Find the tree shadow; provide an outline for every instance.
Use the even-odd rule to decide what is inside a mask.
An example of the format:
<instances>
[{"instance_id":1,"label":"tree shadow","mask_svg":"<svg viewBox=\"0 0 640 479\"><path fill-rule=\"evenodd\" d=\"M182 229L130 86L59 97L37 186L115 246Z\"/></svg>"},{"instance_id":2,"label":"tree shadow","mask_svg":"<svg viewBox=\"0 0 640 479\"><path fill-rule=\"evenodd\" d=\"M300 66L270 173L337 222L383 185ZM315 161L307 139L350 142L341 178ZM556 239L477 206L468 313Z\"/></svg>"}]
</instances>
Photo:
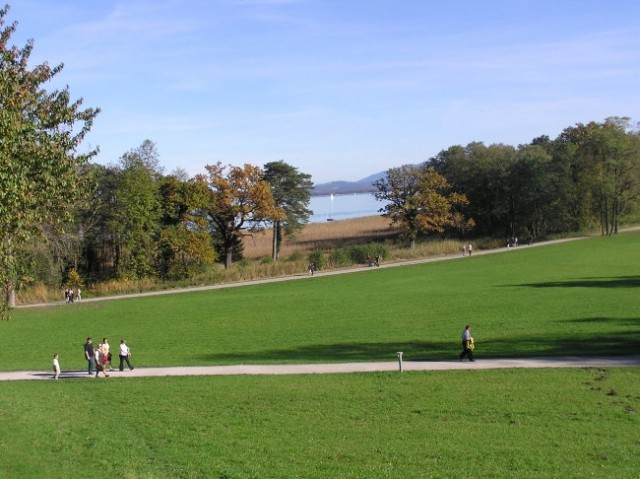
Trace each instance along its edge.
<instances>
[{"instance_id":1,"label":"tree shadow","mask_svg":"<svg viewBox=\"0 0 640 479\"><path fill-rule=\"evenodd\" d=\"M559 287L572 288L576 287L599 288L631 288L640 286L640 276L623 276L619 277L614 277L606 278L602 277L578 279L566 281L532 283L517 285L520 286L539 288L554 288Z\"/></svg>"},{"instance_id":2,"label":"tree shadow","mask_svg":"<svg viewBox=\"0 0 640 479\"><path fill-rule=\"evenodd\" d=\"M434 361L457 360L462 348L457 340L449 342L421 341L363 343L358 342L310 345L287 349L274 349L251 352L237 352L208 354L200 357L207 362L221 364L280 363L311 363L322 362L333 363L348 362L389 361L397 359L397 352L402 351L404 361ZM538 336L523 334L506 338L500 337L476 338L476 352L477 357L494 358L544 357L581 356L620 356L637 355L640 350L640 330L628 330L629 326L640 325L640 318L576 318L568 321L575 322L603 322L614 323L624 329L617 332L577 334L565 332L563 336L554 336L550 335Z\"/></svg>"}]
</instances>

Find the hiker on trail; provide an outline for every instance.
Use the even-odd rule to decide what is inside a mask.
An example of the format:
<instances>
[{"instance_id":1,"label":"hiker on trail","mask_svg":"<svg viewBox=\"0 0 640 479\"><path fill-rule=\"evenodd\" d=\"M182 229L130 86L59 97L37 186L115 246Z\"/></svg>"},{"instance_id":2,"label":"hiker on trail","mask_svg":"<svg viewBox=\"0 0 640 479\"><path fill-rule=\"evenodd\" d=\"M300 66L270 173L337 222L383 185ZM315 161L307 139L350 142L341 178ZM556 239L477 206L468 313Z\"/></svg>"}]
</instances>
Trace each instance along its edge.
<instances>
[{"instance_id":1,"label":"hiker on trail","mask_svg":"<svg viewBox=\"0 0 640 479\"><path fill-rule=\"evenodd\" d=\"M106 370L106 366L108 363L109 367L109 371L113 371L112 364L112 354L110 351L110 346L107 338L104 338L101 346L103 355L104 355L103 359L103 363L105 367L105 371Z\"/></svg>"},{"instance_id":2,"label":"hiker on trail","mask_svg":"<svg viewBox=\"0 0 640 479\"><path fill-rule=\"evenodd\" d=\"M124 362L126 362L130 370L133 370L134 368L130 361L131 354L130 349L126 343L125 339L121 339L120 343L119 360L120 358L119 367L119 371L124 371Z\"/></svg>"},{"instance_id":3,"label":"hiker on trail","mask_svg":"<svg viewBox=\"0 0 640 479\"><path fill-rule=\"evenodd\" d=\"M95 354L91 336L86 341L84 348L85 357L88 362L88 375L92 374L95 366Z\"/></svg>"},{"instance_id":4,"label":"hiker on trail","mask_svg":"<svg viewBox=\"0 0 640 479\"><path fill-rule=\"evenodd\" d=\"M475 361L473 358L473 339L471 336L471 325L467 324L462 334L462 346L463 350L459 356L460 362L466 356L471 362Z\"/></svg>"},{"instance_id":5,"label":"hiker on trail","mask_svg":"<svg viewBox=\"0 0 640 479\"><path fill-rule=\"evenodd\" d=\"M53 357L53 361L52 365L53 369L54 377L55 380L58 380L60 374L59 355L54 353Z\"/></svg>"},{"instance_id":6,"label":"hiker on trail","mask_svg":"<svg viewBox=\"0 0 640 479\"><path fill-rule=\"evenodd\" d=\"M95 378L98 378L100 372L102 372L105 378L110 376L105 372L106 356L103 351L103 346L101 343L95 351L95 355L96 361L95 360L96 367L96 371Z\"/></svg>"}]
</instances>

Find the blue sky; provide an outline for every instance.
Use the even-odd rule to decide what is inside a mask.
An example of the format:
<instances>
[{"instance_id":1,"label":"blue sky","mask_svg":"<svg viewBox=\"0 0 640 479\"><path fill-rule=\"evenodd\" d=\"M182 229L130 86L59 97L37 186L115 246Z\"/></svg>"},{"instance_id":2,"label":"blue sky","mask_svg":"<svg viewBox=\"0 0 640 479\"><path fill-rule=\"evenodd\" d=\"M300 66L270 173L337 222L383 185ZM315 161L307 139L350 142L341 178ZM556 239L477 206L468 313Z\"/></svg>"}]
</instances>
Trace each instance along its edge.
<instances>
[{"instance_id":1,"label":"blue sky","mask_svg":"<svg viewBox=\"0 0 640 479\"><path fill-rule=\"evenodd\" d=\"M100 147L97 163L115 164L122 155L148 139L155 141L165 173L180 167L192 175L204 172L205 164L262 164L281 159L312 176L314 182L356 180L398 165L419 163L452 145L472 142L521 144L545 133L554 139L567 126L613 116L627 116L640 121L640 2L634 0L433 1L429 0L54 0L13 0L8 19L19 23L11 42L22 46L29 37L35 41L32 62L64 63L64 69L50 89L68 84L73 98L83 97L85 105L103 109L85 144Z\"/></svg>"}]
</instances>

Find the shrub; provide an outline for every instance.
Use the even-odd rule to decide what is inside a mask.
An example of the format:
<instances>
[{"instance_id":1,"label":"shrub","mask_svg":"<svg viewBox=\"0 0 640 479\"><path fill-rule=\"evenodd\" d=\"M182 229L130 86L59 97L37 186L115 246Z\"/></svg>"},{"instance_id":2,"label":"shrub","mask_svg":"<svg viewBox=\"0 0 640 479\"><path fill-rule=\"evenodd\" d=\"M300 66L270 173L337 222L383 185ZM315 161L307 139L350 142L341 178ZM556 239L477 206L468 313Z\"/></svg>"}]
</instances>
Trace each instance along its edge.
<instances>
[{"instance_id":1,"label":"shrub","mask_svg":"<svg viewBox=\"0 0 640 479\"><path fill-rule=\"evenodd\" d=\"M315 249L309 256L309 261L315 264L316 270L320 270L324 269L327 265L327 260L325 254L321 250Z\"/></svg>"}]
</instances>

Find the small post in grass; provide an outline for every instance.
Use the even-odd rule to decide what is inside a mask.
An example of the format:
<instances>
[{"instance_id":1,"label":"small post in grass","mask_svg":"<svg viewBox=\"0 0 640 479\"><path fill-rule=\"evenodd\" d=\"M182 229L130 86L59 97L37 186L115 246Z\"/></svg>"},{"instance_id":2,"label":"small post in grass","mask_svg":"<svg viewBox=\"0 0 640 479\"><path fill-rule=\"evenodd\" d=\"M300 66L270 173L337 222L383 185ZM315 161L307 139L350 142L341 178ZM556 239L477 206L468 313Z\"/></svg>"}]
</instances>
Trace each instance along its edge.
<instances>
[{"instance_id":1,"label":"small post in grass","mask_svg":"<svg viewBox=\"0 0 640 479\"><path fill-rule=\"evenodd\" d=\"M402 360L403 352L399 352L395 353L397 354L399 366L399 372L403 372L403 367Z\"/></svg>"}]
</instances>

